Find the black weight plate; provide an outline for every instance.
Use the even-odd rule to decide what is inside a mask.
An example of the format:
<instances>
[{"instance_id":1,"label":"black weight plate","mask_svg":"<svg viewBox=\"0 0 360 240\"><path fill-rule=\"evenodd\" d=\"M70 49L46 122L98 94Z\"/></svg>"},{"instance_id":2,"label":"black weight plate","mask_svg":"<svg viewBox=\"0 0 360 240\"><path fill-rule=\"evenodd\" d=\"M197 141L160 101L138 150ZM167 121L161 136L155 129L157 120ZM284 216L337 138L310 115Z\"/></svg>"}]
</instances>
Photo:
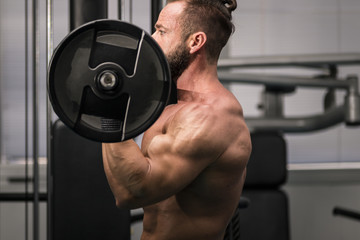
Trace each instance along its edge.
<instances>
[{"instance_id":1,"label":"black weight plate","mask_svg":"<svg viewBox=\"0 0 360 240\"><path fill-rule=\"evenodd\" d=\"M159 117L170 97L171 87L170 71L165 57L161 49L152 37L141 29L131 24L116 20L98 20L84 25L73 31L62 41L54 52L49 68L48 81L48 89L49 97L55 112L64 123L80 135L93 140L103 142L112 142L123 141L137 136L149 128ZM109 71L115 75L118 80L117 84L110 90L104 90L99 84L99 76L105 71Z\"/></svg>"}]
</instances>

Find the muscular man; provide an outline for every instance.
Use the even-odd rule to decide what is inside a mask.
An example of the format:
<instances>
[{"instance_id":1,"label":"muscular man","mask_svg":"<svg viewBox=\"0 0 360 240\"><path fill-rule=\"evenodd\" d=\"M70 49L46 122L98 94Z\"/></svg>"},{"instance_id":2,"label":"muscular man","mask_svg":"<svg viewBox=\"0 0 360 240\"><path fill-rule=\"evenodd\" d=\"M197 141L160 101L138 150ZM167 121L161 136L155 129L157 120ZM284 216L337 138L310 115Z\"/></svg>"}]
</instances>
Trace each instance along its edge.
<instances>
[{"instance_id":1,"label":"muscular man","mask_svg":"<svg viewBox=\"0 0 360 240\"><path fill-rule=\"evenodd\" d=\"M103 157L106 174L119 208L144 208L144 215L142 240L150 239L159 240L219 240L223 239L226 228L238 204L245 178L246 166L251 150L249 132L244 122L242 108L234 96L222 86L217 77L217 61L221 50L226 43L233 30L230 12L236 8L236 0L173 0L168 2L160 14L156 26L156 31L153 36L165 53L171 66L172 78L176 81L178 90L178 103L167 106L160 117L150 129L145 132L140 149L133 140L110 144L103 144Z\"/></svg>"}]
</instances>

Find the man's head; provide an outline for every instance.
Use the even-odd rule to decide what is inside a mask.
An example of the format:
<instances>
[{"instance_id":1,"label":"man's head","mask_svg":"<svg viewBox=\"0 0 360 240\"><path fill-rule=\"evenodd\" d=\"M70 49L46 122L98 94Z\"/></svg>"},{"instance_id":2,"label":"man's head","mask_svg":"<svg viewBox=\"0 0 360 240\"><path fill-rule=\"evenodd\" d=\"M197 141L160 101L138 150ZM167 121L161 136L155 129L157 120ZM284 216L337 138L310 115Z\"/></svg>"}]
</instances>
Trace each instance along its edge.
<instances>
[{"instance_id":1,"label":"man's head","mask_svg":"<svg viewBox=\"0 0 360 240\"><path fill-rule=\"evenodd\" d=\"M172 76L175 81L178 78L200 51L200 49L205 52L208 63L212 64L216 64L221 51L227 42L234 28L231 22L231 13L236 7L236 0L229 0L225 1L219 0L168 0L167 4L160 14L158 21L155 26L156 30L153 36L163 50L167 57L172 72Z\"/></svg>"},{"instance_id":2,"label":"man's head","mask_svg":"<svg viewBox=\"0 0 360 240\"><path fill-rule=\"evenodd\" d=\"M209 63L216 63L222 49L226 44L230 36L234 30L234 26L231 21L232 17L231 13L236 9L237 5L236 0L167 0L167 4L178 2L183 2L186 4L179 19L181 28L182 41L186 41L191 35L197 32L204 32L206 35L206 42L204 46L206 51Z\"/></svg>"},{"instance_id":3,"label":"man's head","mask_svg":"<svg viewBox=\"0 0 360 240\"><path fill-rule=\"evenodd\" d=\"M185 6L185 2L177 2L177 3L166 5L164 9L160 13L158 20L155 26L156 31L154 32L153 37L161 47L165 54L169 63L171 72L172 79L176 81L177 79L188 66L189 64L190 55L187 43L182 40L181 33L182 32L180 22L181 15Z\"/></svg>"}]
</instances>

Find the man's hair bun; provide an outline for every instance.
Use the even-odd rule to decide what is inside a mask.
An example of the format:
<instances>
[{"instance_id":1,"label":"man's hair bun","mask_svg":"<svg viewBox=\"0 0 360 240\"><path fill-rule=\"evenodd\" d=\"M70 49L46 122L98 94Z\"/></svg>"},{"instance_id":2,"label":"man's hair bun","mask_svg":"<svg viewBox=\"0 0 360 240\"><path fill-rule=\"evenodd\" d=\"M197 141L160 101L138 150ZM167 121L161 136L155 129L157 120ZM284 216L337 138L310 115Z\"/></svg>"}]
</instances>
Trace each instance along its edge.
<instances>
[{"instance_id":1,"label":"man's hair bun","mask_svg":"<svg viewBox=\"0 0 360 240\"><path fill-rule=\"evenodd\" d=\"M236 0L221 0L223 5L228 9L229 13L230 13L236 9L237 8L237 4Z\"/></svg>"}]
</instances>

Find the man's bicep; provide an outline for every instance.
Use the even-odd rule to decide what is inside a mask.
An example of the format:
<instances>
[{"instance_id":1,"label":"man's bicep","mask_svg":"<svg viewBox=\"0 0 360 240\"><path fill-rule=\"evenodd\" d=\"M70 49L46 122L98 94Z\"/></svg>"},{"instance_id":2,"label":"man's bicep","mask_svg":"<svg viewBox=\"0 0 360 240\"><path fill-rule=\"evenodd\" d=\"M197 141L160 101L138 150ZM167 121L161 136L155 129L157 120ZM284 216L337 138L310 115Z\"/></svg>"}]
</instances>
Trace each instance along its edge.
<instances>
[{"instance_id":1,"label":"man's bicep","mask_svg":"<svg viewBox=\"0 0 360 240\"><path fill-rule=\"evenodd\" d=\"M193 105L188 108L181 109L174 117L166 129L166 133L155 136L147 149L147 154L149 159L150 169L147 176L149 187L154 190L152 194L164 197L176 194L196 179L202 171L217 159L224 150L224 142L218 135L217 119L211 112L209 108L196 105Z\"/></svg>"},{"instance_id":2,"label":"man's bicep","mask_svg":"<svg viewBox=\"0 0 360 240\"><path fill-rule=\"evenodd\" d=\"M197 163L195 159L191 159L191 156L184 155L182 152L186 152L186 149L180 149L175 146L175 139L170 135L164 134L154 137L148 149L148 152L150 168L147 178L151 188L154 188L151 193L157 194L163 198L165 198L175 194L191 183L204 168L201 164Z\"/></svg>"}]
</instances>

